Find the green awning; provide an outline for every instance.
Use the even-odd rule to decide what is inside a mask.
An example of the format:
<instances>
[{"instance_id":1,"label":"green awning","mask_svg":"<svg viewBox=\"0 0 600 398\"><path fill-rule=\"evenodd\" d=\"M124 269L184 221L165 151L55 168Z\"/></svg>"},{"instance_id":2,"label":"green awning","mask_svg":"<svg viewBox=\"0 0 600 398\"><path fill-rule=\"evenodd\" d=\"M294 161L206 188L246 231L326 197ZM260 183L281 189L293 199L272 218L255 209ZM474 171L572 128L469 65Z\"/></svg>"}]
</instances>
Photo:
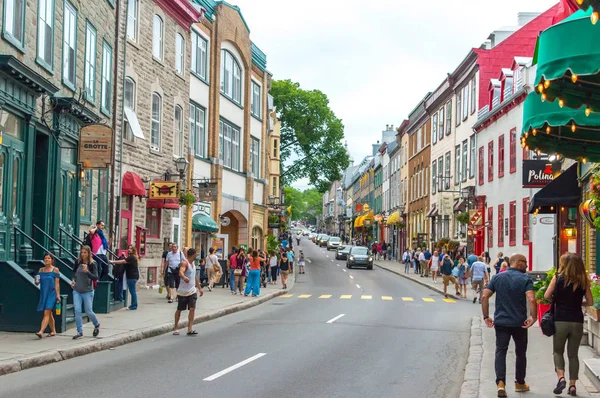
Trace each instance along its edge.
<instances>
[{"instance_id":1,"label":"green awning","mask_svg":"<svg viewBox=\"0 0 600 398\"><path fill-rule=\"evenodd\" d=\"M206 215L202 214L195 214L192 219L192 230L194 231L209 232L213 233L214 232L218 232L219 228L216 222L210 217Z\"/></svg>"},{"instance_id":2,"label":"green awning","mask_svg":"<svg viewBox=\"0 0 600 398\"><path fill-rule=\"evenodd\" d=\"M548 101L553 102L557 99L564 107L580 108L584 106L595 112L600 112L600 91L597 87L600 83L600 24L596 25L590 23L590 16L594 10L590 7L587 11L578 11L559 23L550 27L541 33L537 47L537 66L535 90L538 94L542 94Z\"/></svg>"},{"instance_id":3,"label":"green awning","mask_svg":"<svg viewBox=\"0 0 600 398\"><path fill-rule=\"evenodd\" d=\"M600 162L600 113L591 113L588 117L584 108L576 109L565 107L560 107L557 102L542 101L540 96L535 93L530 93L524 101L522 142L532 150L539 150L544 153L551 154L556 153L568 158L596 162Z\"/></svg>"},{"instance_id":4,"label":"green awning","mask_svg":"<svg viewBox=\"0 0 600 398\"><path fill-rule=\"evenodd\" d=\"M600 0L577 0L576 3L578 7L582 10L588 10L591 6L593 12L597 13L600 12ZM597 21L591 23L596 23L598 20L597 16L591 21Z\"/></svg>"}]
</instances>

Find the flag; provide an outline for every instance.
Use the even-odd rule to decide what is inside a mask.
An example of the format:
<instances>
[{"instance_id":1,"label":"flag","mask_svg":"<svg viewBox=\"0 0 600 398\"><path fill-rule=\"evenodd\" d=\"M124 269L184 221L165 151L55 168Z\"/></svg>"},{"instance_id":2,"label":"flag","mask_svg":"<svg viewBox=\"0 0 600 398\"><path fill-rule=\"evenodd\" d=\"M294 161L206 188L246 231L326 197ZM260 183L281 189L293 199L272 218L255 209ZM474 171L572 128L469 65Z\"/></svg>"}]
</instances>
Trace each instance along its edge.
<instances>
[{"instance_id":1,"label":"flag","mask_svg":"<svg viewBox=\"0 0 600 398\"><path fill-rule=\"evenodd\" d=\"M290 205L287 209L288 214L291 216L292 214L292 206Z\"/></svg>"}]
</instances>

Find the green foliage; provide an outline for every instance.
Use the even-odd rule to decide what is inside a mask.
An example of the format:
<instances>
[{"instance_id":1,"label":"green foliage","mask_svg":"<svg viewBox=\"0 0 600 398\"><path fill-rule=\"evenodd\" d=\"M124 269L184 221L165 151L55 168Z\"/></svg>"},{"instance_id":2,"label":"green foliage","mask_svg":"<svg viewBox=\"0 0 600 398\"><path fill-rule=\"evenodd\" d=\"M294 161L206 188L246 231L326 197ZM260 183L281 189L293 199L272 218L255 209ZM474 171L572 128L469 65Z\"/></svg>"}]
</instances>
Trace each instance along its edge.
<instances>
[{"instance_id":1,"label":"green foliage","mask_svg":"<svg viewBox=\"0 0 600 398\"><path fill-rule=\"evenodd\" d=\"M546 273L546 278L538 281L534 283L535 297L539 304L549 304L550 302L543 297L546 291L557 271L558 270L554 267Z\"/></svg>"},{"instance_id":2,"label":"green foliage","mask_svg":"<svg viewBox=\"0 0 600 398\"><path fill-rule=\"evenodd\" d=\"M279 244L278 238L271 234L270 233L267 237L267 250L269 253L276 250Z\"/></svg>"},{"instance_id":3,"label":"green foliage","mask_svg":"<svg viewBox=\"0 0 600 398\"><path fill-rule=\"evenodd\" d=\"M466 211L461 213L455 217L456 221L462 224L468 224L469 222L469 215L468 211Z\"/></svg>"},{"instance_id":4,"label":"green foliage","mask_svg":"<svg viewBox=\"0 0 600 398\"><path fill-rule=\"evenodd\" d=\"M600 310L600 284L597 283L597 281L593 280L590 289L592 294L593 300L593 307Z\"/></svg>"},{"instance_id":5,"label":"green foliage","mask_svg":"<svg viewBox=\"0 0 600 398\"><path fill-rule=\"evenodd\" d=\"M286 213L288 207L292 206L291 220L309 219L310 222L315 223L318 216L322 214L322 195L314 188L301 191L292 187L285 187L285 201Z\"/></svg>"},{"instance_id":6,"label":"green foliage","mask_svg":"<svg viewBox=\"0 0 600 398\"><path fill-rule=\"evenodd\" d=\"M180 195L179 200L179 204L183 206L189 206L193 205L196 201L197 203L198 199L193 192L181 192Z\"/></svg>"},{"instance_id":7,"label":"green foliage","mask_svg":"<svg viewBox=\"0 0 600 398\"><path fill-rule=\"evenodd\" d=\"M288 80L273 80L270 92L274 98L274 102L281 124L281 132L280 151L282 170L281 177L285 184L289 185L300 178L308 178L311 184L320 192L325 192L332 182L341 178L342 172L349 166L349 156L342 143L344 136L344 127L341 121L330 108L327 96L319 90L303 90L299 84Z\"/></svg>"},{"instance_id":8,"label":"green foliage","mask_svg":"<svg viewBox=\"0 0 600 398\"><path fill-rule=\"evenodd\" d=\"M279 216L273 215L268 217L268 223L271 224L278 224L280 219Z\"/></svg>"}]
</instances>

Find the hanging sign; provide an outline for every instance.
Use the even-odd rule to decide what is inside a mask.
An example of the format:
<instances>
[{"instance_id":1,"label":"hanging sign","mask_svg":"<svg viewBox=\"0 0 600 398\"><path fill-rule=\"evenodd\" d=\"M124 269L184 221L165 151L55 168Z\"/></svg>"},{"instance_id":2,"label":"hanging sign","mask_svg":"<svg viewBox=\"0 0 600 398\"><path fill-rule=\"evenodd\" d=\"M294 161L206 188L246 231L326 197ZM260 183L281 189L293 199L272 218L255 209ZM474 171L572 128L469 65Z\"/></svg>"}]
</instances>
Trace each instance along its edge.
<instances>
[{"instance_id":1,"label":"hanging sign","mask_svg":"<svg viewBox=\"0 0 600 398\"><path fill-rule=\"evenodd\" d=\"M113 151L113 130L109 126L98 124L93 124L82 127L80 131L78 154L78 163L85 169L105 169L109 167L112 161Z\"/></svg>"},{"instance_id":2,"label":"hanging sign","mask_svg":"<svg viewBox=\"0 0 600 398\"><path fill-rule=\"evenodd\" d=\"M482 215L482 211L478 210L469 210L469 225L472 226L481 226L483 221Z\"/></svg>"},{"instance_id":3,"label":"hanging sign","mask_svg":"<svg viewBox=\"0 0 600 398\"><path fill-rule=\"evenodd\" d=\"M173 181L154 181L150 183L149 198L154 199L178 199L180 194L180 183Z\"/></svg>"},{"instance_id":4,"label":"hanging sign","mask_svg":"<svg viewBox=\"0 0 600 398\"><path fill-rule=\"evenodd\" d=\"M597 217L597 211L594 200L589 199L579 205L580 214L585 221L592 227L596 227L595 226L594 222Z\"/></svg>"},{"instance_id":5,"label":"hanging sign","mask_svg":"<svg viewBox=\"0 0 600 398\"><path fill-rule=\"evenodd\" d=\"M200 201L216 202L218 198L218 187L217 183L199 183L199 191L198 197Z\"/></svg>"},{"instance_id":6,"label":"hanging sign","mask_svg":"<svg viewBox=\"0 0 600 398\"><path fill-rule=\"evenodd\" d=\"M524 188L533 188L544 187L560 174L561 171L560 162L552 162L544 160L524 160L523 163L522 173L523 185Z\"/></svg>"}]
</instances>

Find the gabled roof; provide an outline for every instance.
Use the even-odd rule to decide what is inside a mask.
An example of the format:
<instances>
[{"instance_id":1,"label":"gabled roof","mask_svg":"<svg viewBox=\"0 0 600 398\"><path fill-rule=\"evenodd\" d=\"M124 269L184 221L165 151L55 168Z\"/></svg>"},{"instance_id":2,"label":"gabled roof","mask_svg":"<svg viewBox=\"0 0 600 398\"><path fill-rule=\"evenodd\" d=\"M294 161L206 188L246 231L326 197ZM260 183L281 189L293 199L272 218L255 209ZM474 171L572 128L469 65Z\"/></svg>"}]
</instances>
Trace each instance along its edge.
<instances>
[{"instance_id":1,"label":"gabled roof","mask_svg":"<svg viewBox=\"0 0 600 398\"><path fill-rule=\"evenodd\" d=\"M215 14L214 9L219 5L223 5L231 8L237 11L248 32L250 32L249 27L245 20L239 7L231 4L223 0L191 0L194 2L204 7L206 11L205 13L206 17L213 21L214 21L214 16Z\"/></svg>"},{"instance_id":2,"label":"gabled roof","mask_svg":"<svg viewBox=\"0 0 600 398\"><path fill-rule=\"evenodd\" d=\"M490 81L488 87L488 91L492 89L493 88L500 88L501 86L501 82L497 79L490 79Z\"/></svg>"},{"instance_id":3,"label":"gabled roof","mask_svg":"<svg viewBox=\"0 0 600 398\"><path fill-rule=\"evenodd\" d=\"M517 66L526 66L534 59L531 57L524 57L516 56L516 58L515 56L511 65L511 69L514 70L515 70Z\"/></svg>"}]
</instances>

